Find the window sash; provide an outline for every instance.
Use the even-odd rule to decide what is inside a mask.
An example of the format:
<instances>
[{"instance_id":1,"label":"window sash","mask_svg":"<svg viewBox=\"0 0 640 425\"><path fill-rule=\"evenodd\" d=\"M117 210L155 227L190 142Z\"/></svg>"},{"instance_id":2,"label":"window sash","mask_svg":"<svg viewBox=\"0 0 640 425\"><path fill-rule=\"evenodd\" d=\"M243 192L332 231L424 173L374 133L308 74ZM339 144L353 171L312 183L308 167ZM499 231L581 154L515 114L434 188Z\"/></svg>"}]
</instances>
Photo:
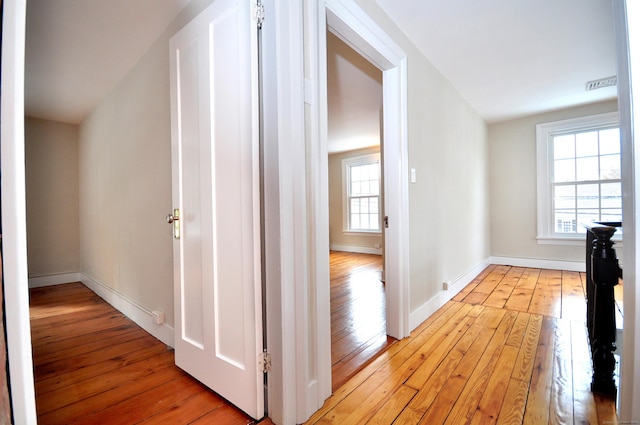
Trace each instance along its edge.
<instances>
[{"instance_id":1,"label":"window sash","mask_svg":"<svg viewBox=\"0 0 640 425\"><path fill-rule=\"evenodd\" d=\"M537 205L538 216L537 237L539 243L552 239L582 239L584 232L583 223L590 220L601 221L621 221L621 189L619 136L617 143L613 143L619 125L617 112L537 125L537 154L538 186ZM597 172L585 171L584 165L596 165ZM595 191L598 195L597 200L593 196ZM573 198L567 194L573 191Z\"/></svg>"},{"instance_id":2,"label":"window sash","mask_svg":"<svg viewBox=\"0 0 640 425\"><path fill-rule=\"evenodd\" d=\"M380 186L381 188L379 154L343 159L343 167L344 173L343 177L344 197L344 230L348 232L372 232L379 233L381 229Z\"/></svg>"}]
</instances>

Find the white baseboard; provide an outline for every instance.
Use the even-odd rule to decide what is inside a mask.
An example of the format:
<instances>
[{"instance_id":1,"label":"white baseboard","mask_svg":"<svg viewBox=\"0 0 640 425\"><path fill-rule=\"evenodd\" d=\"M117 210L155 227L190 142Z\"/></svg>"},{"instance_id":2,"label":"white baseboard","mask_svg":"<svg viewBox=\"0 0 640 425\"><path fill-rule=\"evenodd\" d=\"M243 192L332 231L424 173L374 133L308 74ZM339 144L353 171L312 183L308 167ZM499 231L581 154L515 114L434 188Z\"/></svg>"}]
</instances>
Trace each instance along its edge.
<instances>
[{"instance_id":1,"label":"white baseboard","mask_svg":"<svg viewBox=\"0 0 640 425\"><path fill-rule=\"evenodd\" d=\"M382 248L378 248L362 246L355 246L343 245L331 244L330 249L334 251L351 252L355 253L372 254L382 255Z\"/></svg>"},{"instance_id":2,"label":"white baseboard","mask_svg":"<svg viewBox=\"0 0 640 425\"><path fill-rule=\"evenodd\" d=\"M28 288L35 288L56 285L81 281L82 274L79 272L74 272L70 273L65 273L42 276L30 277L28 280Z\"/></svg>"},{"instance_id":3,"label":"white baseboard","mask_svg":"<svg viewBox=\"0 0 640 425\"><path fill-rule=\"evenodd\" d=\"M449 289L441 291L440 293L433 297L413 312L411 312L409 320L410 330L412 331L451 299L484 270L491 263L488 258L477 265L466 273L455 279L449 282Z\"/></svg>"},{"instance_id":4,"label":"white baseboard","mask_svg":"<svg viewBox=\"0 0 640 425\"><path fill-rule=\"evenodd\" d=\"M150 334L170 347L174 347L174 329L170 326L166 324L156 325L153 319L152 312L136 303L114 290L102 284L85 274L81 274L81 282L115 308L121 312Z\"/></svg>"},{"instance_id":5,"label":"white baseboard","mask_svg":"<svg viewBox=\"0 0 640 425\"><path fill-rule=\"evenodd\" d=\"M535 259L510 257L492 256L489 260L490 264L505 265L509 265L519 267L524 267L546 269L585 272L586 270L586 264L584 259L581 261L561 261L555 260Z\"/></svg>"}]
</instances>

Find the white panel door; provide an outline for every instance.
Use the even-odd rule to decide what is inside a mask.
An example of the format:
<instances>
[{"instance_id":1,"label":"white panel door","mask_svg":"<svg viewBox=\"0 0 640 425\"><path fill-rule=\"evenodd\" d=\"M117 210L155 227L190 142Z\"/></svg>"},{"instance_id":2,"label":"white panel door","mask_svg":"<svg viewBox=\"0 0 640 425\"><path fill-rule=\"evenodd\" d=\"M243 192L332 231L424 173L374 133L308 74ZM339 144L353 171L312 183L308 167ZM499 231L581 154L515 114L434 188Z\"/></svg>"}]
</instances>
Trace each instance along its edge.
<instances>
[{"instance_id":1,"label":"white panel door","mask_svg":"<svg viewBox=\"0 0 640 425\"><path fill-rule=\"evenodd\" d=\"M262 342L260 240L257 49L257 32L249 0L217 0L171 39L171 93L173 200L179 216L174 228L175 361L178 366L255 418L261 418L264 413L263 375L259 364Z\"/></svg>"}]
</instances>

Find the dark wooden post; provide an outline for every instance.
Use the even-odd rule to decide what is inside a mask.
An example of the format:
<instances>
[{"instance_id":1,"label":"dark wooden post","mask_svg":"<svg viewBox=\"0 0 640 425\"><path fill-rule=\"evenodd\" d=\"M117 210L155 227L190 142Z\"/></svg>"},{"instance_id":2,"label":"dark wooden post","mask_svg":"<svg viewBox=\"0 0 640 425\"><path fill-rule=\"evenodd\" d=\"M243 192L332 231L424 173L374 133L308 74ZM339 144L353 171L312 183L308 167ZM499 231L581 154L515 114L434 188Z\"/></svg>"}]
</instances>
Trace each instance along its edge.
<instances>
[{"instance_id":1,"label":"dark wooden post","mask_svg":"<svg viewBox=\"0 0 640 425\"><path fill-rule=\"evenodd\" d=\"M618 282L620 271L616 254L611 238L616 231L616 227L602 226L595 226L590 229L595 235L591 257L591 277L593 281L593 307L592 329L590 330L593 362L593 375L591 387L592 392L603 394L615 398L617 390L613 377L616 362L614 357L616 333L614 287Z\"/></svg>"}]
</instances>

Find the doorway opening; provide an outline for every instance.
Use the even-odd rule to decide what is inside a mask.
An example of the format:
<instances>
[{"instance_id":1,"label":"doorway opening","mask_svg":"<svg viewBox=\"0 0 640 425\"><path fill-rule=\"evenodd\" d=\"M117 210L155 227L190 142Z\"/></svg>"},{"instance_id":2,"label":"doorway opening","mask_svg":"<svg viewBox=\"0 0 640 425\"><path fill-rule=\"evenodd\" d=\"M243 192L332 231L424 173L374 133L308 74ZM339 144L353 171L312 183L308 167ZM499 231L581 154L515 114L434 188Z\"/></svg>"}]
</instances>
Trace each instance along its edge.
<instances>
[{"instance_id":1,"label":"doorway opening","mask_svg":"<svg viewBox=\"0 0 640 425\"><path fill-rule=\"evenodd\" d=\"M328 126L327 149L328 153L330 273L331 336L332 387L334 391L395 340L386 333L386 294L384 282L384 234L383 230L384 204L383 159L381 155L383 76L379 69L335 35L327 30L327 94Z\"/></svg>"}]
</instances>

